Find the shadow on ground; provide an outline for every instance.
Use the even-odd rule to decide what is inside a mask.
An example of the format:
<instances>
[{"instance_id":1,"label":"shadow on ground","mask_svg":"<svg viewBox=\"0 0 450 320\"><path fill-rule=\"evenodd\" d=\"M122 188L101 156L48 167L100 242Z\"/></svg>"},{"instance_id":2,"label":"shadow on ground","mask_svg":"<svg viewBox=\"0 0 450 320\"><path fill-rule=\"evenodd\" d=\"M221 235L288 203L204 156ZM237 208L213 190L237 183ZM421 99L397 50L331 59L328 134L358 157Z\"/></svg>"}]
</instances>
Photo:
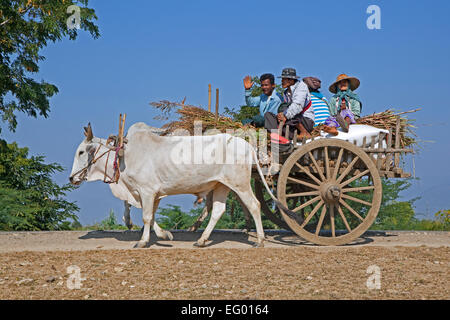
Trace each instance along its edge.
<instances>
[{"instance_id":1,"label":"shadow on ground","mask_svg":"<svg viewBox=\"0 0 450 320\"><path fill-rule=\"evenodd\" d=\"M119 241L134 242L138 242L141 238L142 234L142 230L111 231L105 231L98 230L92 231L78 238L83 240L90 239L115 239ZM206 247L213 246L226 241L235 241L249 245L254 245L254 242L248 240L248 234L241 231L217 230L212 232L207 243ZM171 230L173 237L173 241L188 242L192 242L192 246L201 236L203 230L199 230L194 232L188 232L184 230ZM155 245L165 247L174 247L168 243L161 243L161 241L167 241L157 237L155 232L151 231L149 246ZM234 235L231 237L227 238L227 234Z\"/></svg>"},{"instance_id":2,"label":"shadow on ground","mask_svg":"<svg viewBox=\"0 0 450 320\"><path fill-rule=\"evenodd\" d=\"M250 234L241 230L215 230L211 235L207 244L207 247L213 246L226 241L230 241L242 243L248 245L254 245L257 240L255 230L251 230ZM83 240L92 239L114 239L118 241L133 242L138 242L141 238L142 234L142 230L110 231L91 231L78 238ZM291 231L281 230L265 230L266 242L286 245L289 246L318 246L299 237ZM190 242L194 245L201 235L204 230L199 230L194 232L190 232L183 230L171 230L173 237L173 241ZM384 231L366 231L362 236L346 246L355 246L367 244L373 242L373 237L389 237L397 235L388 234ZM152 230L150 237L150 242L148 246L154 245L169 248L174 246L170 244L170 241L159 239ZM336 231L336 235L346 233L343 231ZM326 232L320 235L329 236Z\"/></svg>"}]
</instances>

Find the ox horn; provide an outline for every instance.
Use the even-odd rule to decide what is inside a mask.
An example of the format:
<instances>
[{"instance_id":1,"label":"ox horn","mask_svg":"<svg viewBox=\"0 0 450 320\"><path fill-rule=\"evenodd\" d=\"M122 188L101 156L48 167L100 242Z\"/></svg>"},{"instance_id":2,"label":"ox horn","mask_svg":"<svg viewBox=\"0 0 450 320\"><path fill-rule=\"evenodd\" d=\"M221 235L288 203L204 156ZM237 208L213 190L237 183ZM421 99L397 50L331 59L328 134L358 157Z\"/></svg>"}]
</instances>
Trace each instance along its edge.
<instances>
[{"instance_id":1,"label":"ox horn","mask_svg":"<svg viewBox=\"0 0 450 320\"><path fill-rule=\"evenodd\" d=\"M92 128L91 129L91 125L89 122L88 127L84 127L84 131L85 131L84 133L86 137L87 142L88 141L92 141L93 137Z\"/></svg>"}]
</instances>

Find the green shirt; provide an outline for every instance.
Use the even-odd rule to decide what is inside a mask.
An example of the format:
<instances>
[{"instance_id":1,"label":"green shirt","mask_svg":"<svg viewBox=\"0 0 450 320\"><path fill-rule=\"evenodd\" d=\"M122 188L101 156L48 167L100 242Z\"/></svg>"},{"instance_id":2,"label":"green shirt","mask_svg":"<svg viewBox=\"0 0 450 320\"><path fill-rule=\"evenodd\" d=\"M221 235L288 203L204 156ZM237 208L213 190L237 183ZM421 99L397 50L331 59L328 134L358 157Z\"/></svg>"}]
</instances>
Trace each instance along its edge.
<instances>
[{"instance_id":1,"label":"green shirt","mask_svg":"<svg viewBox=\"0 0 450 320\"><path fill-rule=\"evenodd\" d=\"M361 104L359 101L350 98L349 100L350 108L351 112L354 114L355 118L356 119L360 118L361 108ZM329 101L328 105L329 107L330 113L332 116L336 116L340 107L340 102L338 101L339 97L332 97Z\"/></svg>"}]
</instances>

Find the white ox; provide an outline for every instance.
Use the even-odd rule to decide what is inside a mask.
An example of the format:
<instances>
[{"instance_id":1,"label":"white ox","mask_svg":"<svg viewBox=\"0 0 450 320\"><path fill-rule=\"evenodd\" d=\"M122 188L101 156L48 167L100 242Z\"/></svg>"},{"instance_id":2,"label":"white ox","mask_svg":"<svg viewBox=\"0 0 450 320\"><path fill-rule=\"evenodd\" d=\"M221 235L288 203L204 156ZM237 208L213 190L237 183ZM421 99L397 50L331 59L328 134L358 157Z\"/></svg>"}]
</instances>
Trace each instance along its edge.
<instances>
[{"instance_id":1,"label":"white ox","mask_svg":"<svg viewBox=\"0 0 450 320\"><path fill-rule=\"evenodd\" d=\"M170 233L159 228L155 221L155 213L162 197L179 194L193 194L200 198L213 191L213 206L210 221L196 245L204 246L217 222L225 211L227 195L231 189L240 197L254 219L258 238L256 246L263 246L264 236L260 212L260 205L253 192L250 184L252 167L252 163L256 164L259 173L271 197L279 204L266 184L253 147L243 139L226 134L207 136L181 136L161 137L151 132L145 123L137 123L128 128L127 141L120 167L120 178L117 184L111 186L111 190L116 197L138 208L142 207L144 227L142 238L135 246L139 248L146 247L150 239L150 226L153 225L158 237L172 238ZM94 137L90 125L85 130L86 139L77 148L70 178L71 184L78 185L85 181L103 180L107 176L112 177L115 151L111 151L111 146L106 145L106 140ZM190 153L197 148L202 148L201 153ZM217 161L221 157L224 161Z\"/></svg>"}]
</instances>

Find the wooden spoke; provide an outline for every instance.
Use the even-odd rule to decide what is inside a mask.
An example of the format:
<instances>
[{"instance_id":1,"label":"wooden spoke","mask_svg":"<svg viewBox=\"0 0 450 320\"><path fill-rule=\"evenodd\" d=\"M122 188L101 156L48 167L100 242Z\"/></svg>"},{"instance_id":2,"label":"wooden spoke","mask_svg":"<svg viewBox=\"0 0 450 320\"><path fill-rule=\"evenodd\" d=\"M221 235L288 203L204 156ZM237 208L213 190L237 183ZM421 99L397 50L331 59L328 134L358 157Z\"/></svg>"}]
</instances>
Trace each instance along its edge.
<instances>
[{"instance_id":1,"label":"wooden spoke","mask_svg":"<svg viewBox=\"0 0 450 320\"><path fill-rule=\"evenodd\" d=\"M308 196L319 195L319 191L309 191L311 192L306 192L290 194L286 194L286 196L287 198L296 197Z\"/></svg>"},{"instance_id":2,"label":"wooden spoke","mask_svg":"<svg viewBox=\"0 0 450 320\"><path fill-rule=\"evenodd\" d=\"M371 171L367 169L367 170L364 171L348 180L340 184L340 186L341 188L356 180L369 173Z\"/></svg>"},{"instance_id":3,"label":"wooden spoke","mask_svg":"<svg viewBox=\"0 0 450 320\"><path fill-rule=\"evenodd\" d=\"M331 204L330 207L330 219L331 225L332 237L333 237L337 236L335 234L335 223L334 208L334 204Z\"/></svg>"},{"instance_id":4,"label":"wooden spoke","mask_svg":"<svg viewBox=\"0 0 450 320\"><path fill-rule=\"evenodd\" d=\"M328 147L326 146L324 147L325 159L326 176L327 179L331 178L330 177L330 167L329 162Z\"/></svg>"},{"instance_id":5,"label":"wooden spoke","mask_svg":"<svg viewBox=\"0 0 450 320\"><path fill-rule=\"evenodd\" d=\"M327 208L327 207L328 206L324 205L320 216L319 221L316 227L315 235L318 235L320 231L325 215Z\"/></svg>"},{"instance_id":6,"label":"wooden spoke","mask_svg":"<svg viewBox=\"0 0 450 320\"><path fill-rule=\"evenodd\" d=\"M294 212L296 212L317 201L321 199L321 198L322 197L318 196L306 202L300 206L292 210Z\"/></svg>"},{"instance_id":7,"label":"wooden spoke","mask_svg":"<svg viewBox=\"0 0 450 320\"><path fill-rule=\"evenodd\" d=\"M308 216L303 223L301 227L305 227L313 217L316 213L321 207L324 203L323 200L320 200L320 201L313 210Z\"/></svg>"},{"instance_id":8,"label":"wooden spoke","mask_svg":"<svg viewBox=\"0 0 450 320\"><path fill-rule=\"evenodd\" d=\"M381 205L382 195L382 182L379 170L366 151L350 142L337 139L316 139L297 148L287 157L279 173L276 188L278 198L283 204L287 204L290 212L293 208L296 212L294 216L290 216L284 210L278 210L291 230L304 239L312 243L323 245L340 245L349 243L359 237L372 225L375 220ZM328 192L332 191L340 200L333 201ZM338 195L336 189L331 187L338 187L340 194ZM297 220L296 217L304 217L302 221ZM327 234L323 234L324 228L328 229ZM339 228L343 229L343 234L339 234ZM370 177L370 183L367 183L367 177ZM297 197L301 198L295 205ZM310 174L317 179L312 178Z\"/></svg>"},{"instance_id":9,"label":"wooden spoke","mask_svg":"<svg viewBox=\"0 0 450 320\"><path fill-rule=\"evenodd\" d=\"M322 183L319 179L317 179L314 175L310 173L310 170L307 170L302 166L296 162L295 164L299 169L305 173L313 180L319 185Z\"/></svg>"},{"instance_id":10,"label":"wooden spoke","mask_svg":"<svg viewBox=\"0 0 450 320\"><path fill-rule=\"evenodd\" d=\"M349 233L352 231L349 225L347 220L346 219L341 207L338 205L336 205L336 206L341 217Z\"/></svg>"},{"instance_id":11,"label":"wooden spoke","mask_svg":"<svg viewBox=\"0 0 450 320\"><path fill-rule=\"evenodd\" d=\"M308 183L309 182L302 181L291 177L287 177L287 180L290 180L297 183L302 184L311 188L314 189L318 190L320 187L320 186Z\"/></svg>"},{"instance_id":12,"label":"wooden spoke","mask_svg":"<svg viewBox=\"0 0 450 320\"><path fill-rule=\"evenodd\" d=\"M358 160L359 160L359 156L355 156L355 158L353 160L346 169L340 176L337 180L337 183L341 183L341 182L350 171Z\"/></svg>"},{"instance_id":13,"label":"wooden spoke","mask_svg":"<svg viewBox=\"0 0 450 320\"><path fill-rule=\"evenodd\" d=\"M363 200L357 198L344 194L342 195L341 196L341 197L346 199L360 203L368 206L372 206L372 204Z\"/></svg>"},{"instance_id":14,"label":"wooden spoke","mask_svg":"<svg viewBox=\"0 0 450 320\"><path fill-rule=\"evenodd\" d=\"M335 180L336 180L337 176L339 170L342 157L344 149L342 147L339 153L337 161L335 165L335 169L334 170L332 179Z\"/></svg>"},{"instance_id":15,"label":"wooden spoke","mask_svg":"<svg viewBox=\"0 0 450 320\"><path fill-rule=\"evenodd\" d=\"M354 215L359 219L362 221L364 221L364 219L352 208L342 199L340 199L339 202L343 205Z\"/></svg>"},{"instance_id":16,"label":"wooden spoke","mask_svg":"<svg viewBox=\"0 0 450 320\"><path fill-rule=\"evenodd\" d=\"M314 157L313 156L313 155L309 150L308 154L310 158L317 170L322 180L322 181L326 181L326 180L321 169L318 165Z\"/></svg>"},{"instance_id":17,"label":"wooden spoke","mask_svg":"<svg viewBox=\"0 0 450 320\"><path fill-rule=\"evenodd\" d=\"M371 190L375 189L375 186L367 186L363 187L347 188L340 189L343 193L350 192L355 192L367 190Z\"/></svg>"}]
</instances>

